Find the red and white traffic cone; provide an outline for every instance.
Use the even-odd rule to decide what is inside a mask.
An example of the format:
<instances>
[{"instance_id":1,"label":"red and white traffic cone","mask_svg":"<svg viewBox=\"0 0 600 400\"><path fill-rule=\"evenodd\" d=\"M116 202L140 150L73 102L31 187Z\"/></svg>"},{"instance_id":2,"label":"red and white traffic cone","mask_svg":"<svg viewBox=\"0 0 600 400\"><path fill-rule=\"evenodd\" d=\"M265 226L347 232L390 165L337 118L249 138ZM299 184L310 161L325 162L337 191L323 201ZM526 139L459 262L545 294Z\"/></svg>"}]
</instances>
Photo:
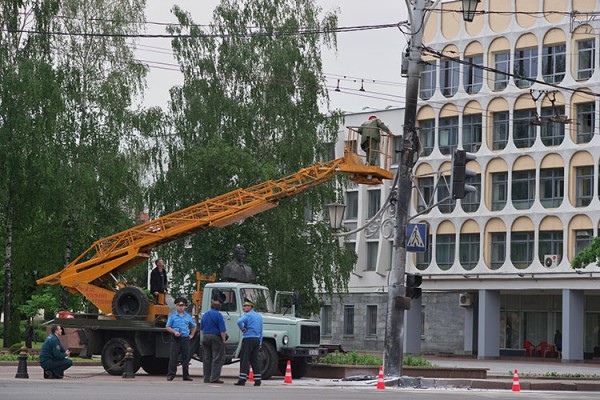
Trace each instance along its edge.
<instances>
[{"instance_id":1,"label":"red and white traffic cone","mask_svg":"<svg viewBox=\"0 0 600 400\"><path fill-rule=\"evenodd\" d=\"M248 382L254 382L254 374L251 366L250 369L248 377Z\"/></svg>"},{"instance_id":2,"label":"red and white traffic cone","mask_svg":"<svg viewBox=\"0 0 600 400\"><path fill-rule=\"evenodd\" d=\"M378 377L377 388L378 390L382 390L385 389L385 385L383 371L383 367L381 366L380 365Z\"/></svg>"},{"instance_id":3,"label":"red and white traffic cone","mask_svg":"<svg viewBox=\"0 0 600 400\"><path fill-rule=\"evenodd\" d=\"M513 392L520 392L520 386L517 369L514 370L514 375L512 389Z\"/></svg>"},{"instance_id":4,"label":"red and white traffic cone","mask_svg":"<svg viewBox=\"0 0 600 400\"><path fill-rule=\"evenodd\" d=\"M284 384L292 384L292 378L291 363L289 359L287 362L286 371L284 379Z\"/></svg>"}]
</instances>

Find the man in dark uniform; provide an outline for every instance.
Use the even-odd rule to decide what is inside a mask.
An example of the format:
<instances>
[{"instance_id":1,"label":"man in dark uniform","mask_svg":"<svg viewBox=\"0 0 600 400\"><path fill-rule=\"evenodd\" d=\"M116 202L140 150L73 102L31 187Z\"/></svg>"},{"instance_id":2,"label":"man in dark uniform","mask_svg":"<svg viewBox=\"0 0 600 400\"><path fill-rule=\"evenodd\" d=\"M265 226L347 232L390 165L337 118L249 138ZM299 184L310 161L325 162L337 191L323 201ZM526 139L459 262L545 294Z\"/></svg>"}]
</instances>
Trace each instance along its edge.
<instances>
[{"instance_id":1,"label":"man in dark uniform","mask_svg":"<svg viewBox=\"0 0 600 400\"><path fill-rule=\"evenodd\" d=\"M373 115L356 130L362 136L361 141L361 147L366 154L367 165L378 165L379 153L379 147L381 136L380 130L391 134L390 130L377 116Z\"/></svg>"},{"instance_id":2,"label":"man in dark uniform","mask_svg":"<svg viewBox=\"0 0 600 400\"><path fill-rule=\"evenodd\" d=\"M154 296L157 301L159 294L166 294L168 287L167 274L164 268L164 261L161 257L155 261L156 267L151 271L150 280L150 291Z\"/></svg>"},{"instance_id":3,"label":"man in dark uniform","mask_svg":"<svg viewBox=\"0 0 600 400\"><path fill-rule=\"evenodd\" d=\"M72 366L72 360L69 359L70 351L64 348L58 337L62 335L62 327L58 325L52 325L50 334L43 343L39 356L40 364L44 371L44 379L62 379L64 375L64 371Z\"/></svg>"}]
</instances>

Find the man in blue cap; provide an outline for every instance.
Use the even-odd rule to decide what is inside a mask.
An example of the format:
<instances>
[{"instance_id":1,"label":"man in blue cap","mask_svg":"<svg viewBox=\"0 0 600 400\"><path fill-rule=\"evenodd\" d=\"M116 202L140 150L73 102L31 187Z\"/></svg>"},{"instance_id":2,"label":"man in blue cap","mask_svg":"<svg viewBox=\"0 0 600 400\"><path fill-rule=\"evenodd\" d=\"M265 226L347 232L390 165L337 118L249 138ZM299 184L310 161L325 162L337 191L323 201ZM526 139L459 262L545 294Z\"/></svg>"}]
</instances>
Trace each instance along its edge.
<instances>
[{"instance_id":1,"label":"man in blue cap","mask_svg":"<svg viewBox=\"0 0 600 400\"><path fill-rule=\"evenodd\" d=\"M190 348L190 342L194 336L196 329L196 324L191 315L184 310L188 304L188 300L183 297L178 297L175 301L176 307L176 311L171 314L168 319L166 325L166 330L171 333L170 350L167 380L172 381L176 375L177 369L177 362L179 354L181 353L183 378L184 381L192 381L189 372Z\"/></svg>"},{"instance_id":2,"label":"man in blue cap","mask_svg":"<svg viewBox=\"0 0 600 400\"><path fill-rule=\"evenodd\" d=\"M261 386L261 380L260 349L262 345L262 337L263 327L262 316L254 311L254 304L250 299L245 299L242 310L246 313L238 319L237 323L243 335L240 353L240 367L239 380L233 385L244 386L248 377L250 364L254 373L255 386Z\"/></svg>"}]
</instances>

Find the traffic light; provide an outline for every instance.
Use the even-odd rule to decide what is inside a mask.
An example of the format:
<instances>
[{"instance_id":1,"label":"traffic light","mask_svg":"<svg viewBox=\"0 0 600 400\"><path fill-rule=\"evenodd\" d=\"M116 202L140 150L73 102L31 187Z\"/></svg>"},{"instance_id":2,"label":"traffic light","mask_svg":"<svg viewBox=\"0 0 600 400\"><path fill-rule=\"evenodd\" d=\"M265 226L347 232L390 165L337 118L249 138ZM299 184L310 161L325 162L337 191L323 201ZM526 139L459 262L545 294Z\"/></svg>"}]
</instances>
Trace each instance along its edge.
<instances>
[{"instance_id":1,"label":"traffic light","mask_svg":"<svg viewBox=\"0 0 600 400\"><path fill-rule=\"evenodd\" d=\"M476 159L476 155L469 153L464 150L455 149L453 154L452 161L451 186L451 194L453 199L462 199L469 193L477 191L474 186L466 184L466 178L477 175L475 171L466 168L466 164L468 161Z\"/></svg>"},{"instance_id":2,"label":"traffic light","mask_svg":"<svg viewBox=\"0 0 600 400\"><path fill-rule=\"evenodd\" d=\"M410 274L406 273L406 296L412 299L417 299L421 297L422 291L420 287L422 283L422 275Z\"/></svg>"}]
</instances>

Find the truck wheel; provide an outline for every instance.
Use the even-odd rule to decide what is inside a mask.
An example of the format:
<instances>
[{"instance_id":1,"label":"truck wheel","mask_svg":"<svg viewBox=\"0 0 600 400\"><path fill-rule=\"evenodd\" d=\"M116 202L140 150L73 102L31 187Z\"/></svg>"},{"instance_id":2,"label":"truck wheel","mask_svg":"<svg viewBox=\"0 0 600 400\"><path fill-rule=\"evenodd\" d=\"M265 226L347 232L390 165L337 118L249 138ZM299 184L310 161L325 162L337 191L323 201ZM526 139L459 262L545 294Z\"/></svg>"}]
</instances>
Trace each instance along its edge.
<instances>
[{"instance_id":1,"label":"truck wheel","mask_svg":"<svg viewBox=\"0 0 600 400\"><path fill-rule=\"evenodd\" d=\"M133 364L134 374L140 369L141 363L141 358L133 346L124 338L112 338L102 347L101 358L102 364L106 372L107 372L111 375L122 375L125 369L125 360L126 350L129 346L134 349L134 357Z\"/></svg>"},{"instance_id":2,"label":"truck wheel","mask_svg":"<svg viewBox=\"0 0 600 400\"><path fill-rule=\"evenodd\" d=\"M262 369L261 373L262 379L267 380L271 378L277 372L278 366L278 355L275 348L273 344L267 341L264 341L262 346L262 350L260 356L261 363Z\"/></svg>"},{"instance_id":3,"label":"truck wheel","mask_svg":"<svg viewBox=\"0 0 600 400\"><path fill-rule=\"evenodd\" d=\"M294 358L291 360L292 374L292 378L295 379L299 379L306 375L306 374L310 368L310 363L308 363L306 358Z\"/></svg>"},{"instance_id":4,"label":"truck wheel","mask_svg":"<svg viewBox=\"0 0 600 400\"><path fill-rule=\"evenodd\" d=\"M115 317L122 320L145 319L149 305L149 301L147 297L140 288L132 286L128 286L118 290L115 294L112 303L112 310Z\"/></svg>"},{"instance_id":5,"label":"truck wheel","mask_svg":"<svg viewBox=\"0 0 600 400\"><path fill-rule=\"evenodd\" d=\"M150 375L166 375L168 372L168 366L169 358L159 358L152 356L145 356L141 358L141 367L144 371Z\"/></svg>"}]
</instances>

